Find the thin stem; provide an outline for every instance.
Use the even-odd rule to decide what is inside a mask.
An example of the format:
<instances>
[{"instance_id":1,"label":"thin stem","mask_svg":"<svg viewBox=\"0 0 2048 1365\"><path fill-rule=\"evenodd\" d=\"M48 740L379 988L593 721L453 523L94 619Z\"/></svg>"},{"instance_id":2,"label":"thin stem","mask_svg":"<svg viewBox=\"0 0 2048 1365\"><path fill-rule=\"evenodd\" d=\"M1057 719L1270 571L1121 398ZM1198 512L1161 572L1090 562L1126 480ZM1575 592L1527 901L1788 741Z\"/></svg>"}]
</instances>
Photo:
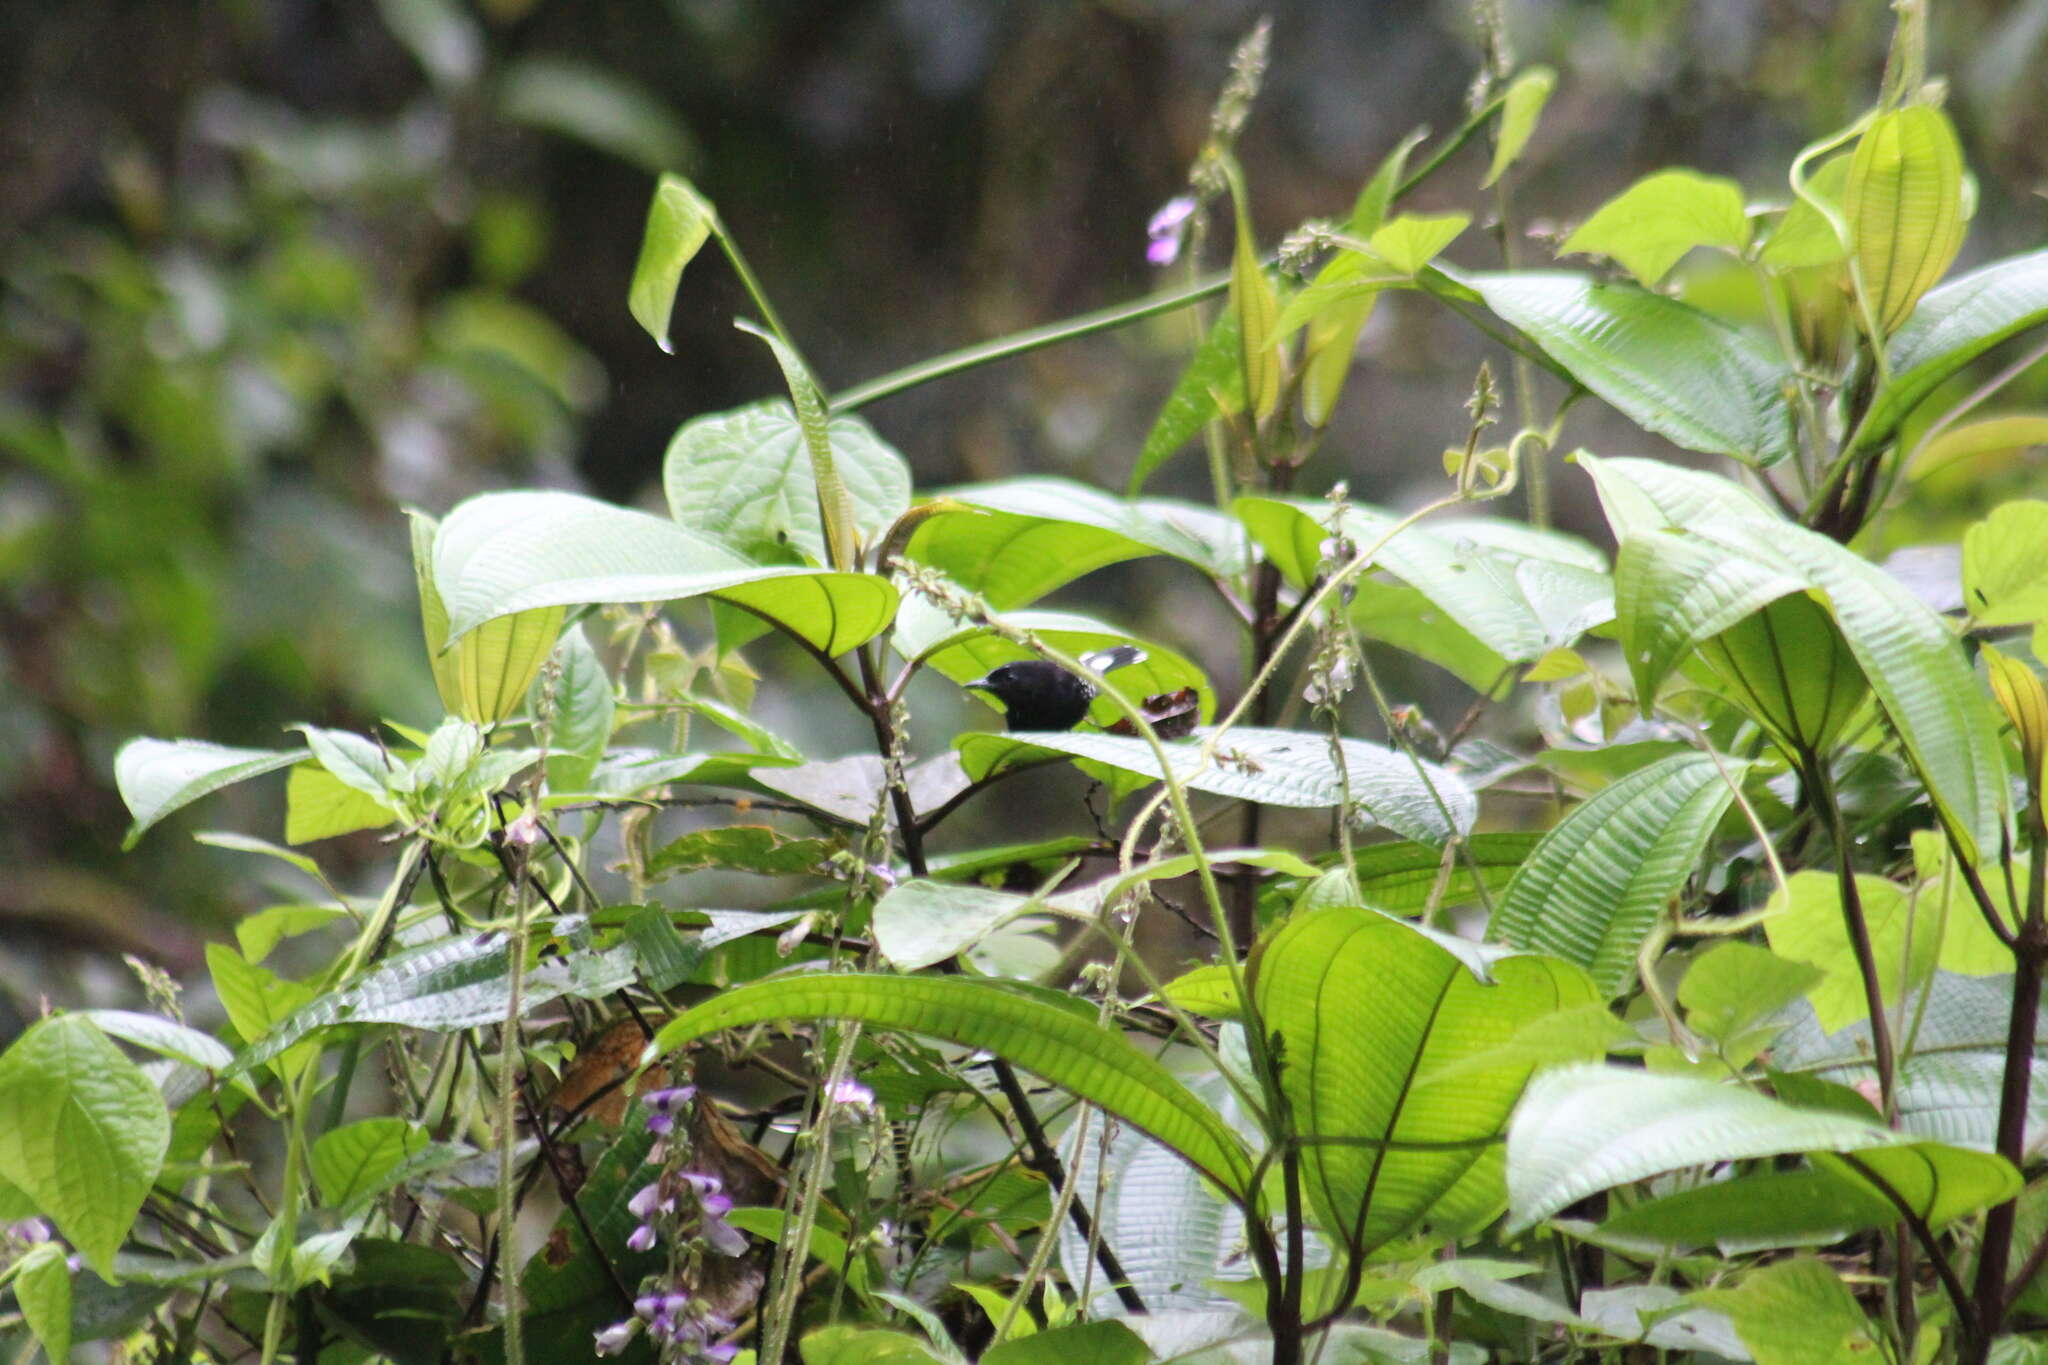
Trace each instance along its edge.
<instances>
[{"instance_id":1,"label":"thin stem","mask_svg":"<svg viewBox=\"0 0 2048 1365\"><path fill-rule=\"evenodd\" d=\"M1871 1032L1873 1059L1878 1075L1882 1114L1887 1124L1896 1125L1896 1060L1882 990L1882 983L1855 874L1846 819L1823 758L1810 752L1802 756L1806 779L1814 800L1822 804L1830 821L1836 861L1841 912L1862 982Z\"/></svg>"},{"instance_id":2,"label":"thin stem","mask_svg":"<svg viewBox=\"0 0 2048 1365\"><path fill-rule=\"evenodd\" d=\"M717 238L724 253L744 288L770 330L792 351L801 354L801 349L788 331L746 259L737 242L727 230L724 222L715 215L713 219Z\"/></svg>"}]
</instances>

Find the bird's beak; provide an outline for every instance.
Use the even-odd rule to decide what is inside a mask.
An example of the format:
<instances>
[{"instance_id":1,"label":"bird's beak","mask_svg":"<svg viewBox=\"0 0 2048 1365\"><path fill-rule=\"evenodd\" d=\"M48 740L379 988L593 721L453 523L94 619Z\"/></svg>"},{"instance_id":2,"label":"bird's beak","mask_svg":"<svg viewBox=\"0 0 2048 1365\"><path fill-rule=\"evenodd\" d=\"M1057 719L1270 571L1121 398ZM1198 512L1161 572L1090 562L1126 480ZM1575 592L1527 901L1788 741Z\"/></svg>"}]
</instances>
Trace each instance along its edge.
<instances>
[{"instance_id":1,"label":"bird's beak","mask_svg":"<svg viewBox=\"0 0 2048 1365\"><path fill-rule=\"evenodd\" d=\"M964 689L975 689L994 692L994 684L987 677L960 684Z\"/></svg>"}]
</instances>

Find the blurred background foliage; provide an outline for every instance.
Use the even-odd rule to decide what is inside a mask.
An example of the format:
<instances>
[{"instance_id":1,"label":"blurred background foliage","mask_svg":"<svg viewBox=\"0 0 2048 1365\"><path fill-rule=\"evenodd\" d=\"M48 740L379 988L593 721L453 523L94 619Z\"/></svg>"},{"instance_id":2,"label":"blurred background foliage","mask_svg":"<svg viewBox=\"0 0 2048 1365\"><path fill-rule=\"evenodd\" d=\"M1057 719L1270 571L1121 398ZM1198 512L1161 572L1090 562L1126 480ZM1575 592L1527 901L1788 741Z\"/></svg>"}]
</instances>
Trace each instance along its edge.
<instances>
[{"instance_id":1,"label":"blurred background foliage","mask_svg":"<svg viewBox=\"0 0 2048 1365\"><path fill-rule=\"evenodd\" d=\"M1275 19L1272 70L1242 146L1263 238L1347 207L1360 181L1408 128L1455 126L1478 53L1467 0L865 0L855 3L231 0L205 5L26 0L0 10L0 749L0 1037L36 1002L131 992L109 948L190 970L202 940L260 899L243 864L167 830L124 857L110 755L138 732L270 746L284 723L432 722L401 504L436 511L487 487L570 486L622 501L657 499L662 450L680 422L779 390L766 352L729 331L746 300L714 264L686 279L669 357L650 346L623 306L653 174L682 169L717 203L827 383L839 387L951 347L1145 293L1145 219L1182 184L1234 42L1261 12ZM1891 14L1873 0L1510 0L1517 56L1557 67L1559 87L1513 192L1508 246L1520 264L1641 173L1670 164L1737 176L1754 197L1777 197L1796 148L1860 112L1878 85ZM1171 318L910 391L866 414L911 460L922 486L1043 471L1119 487L1185 352L1186 323ZM1961 268L2041 240L2048 112L2039 97L2048 0L1939 0L1932 53L1981 192ZM1377 313L1309 490L1346 477L1359 499L1400 506L1434 485L1483 345L1428 301L1401 297ZM1141 568L1082 584L1100 610L1189 647L1226 678L1233 635L1193 585ZM1940 534L2031 471L2020 463L1916 492L1882 532L1899 546ZM1594 403L1579 406L1566 442L1626 454L1648 440ZM770 658L760 704L773 720L833 751ZM1482 146L1417 196L1416 209L1477 205ZM263 827L260 787L218 800L182 828ZM1471 694L1421 669L1395 674L1400 700L1460 709ZM1202 499L1199 460L1183 459L1155 487ZM1473 232L1451 255L1465 265L1498 265L1490 237ZM1587 529L1582 481L1564 478L1560 520Z\"/></svg>"}]
</instances>

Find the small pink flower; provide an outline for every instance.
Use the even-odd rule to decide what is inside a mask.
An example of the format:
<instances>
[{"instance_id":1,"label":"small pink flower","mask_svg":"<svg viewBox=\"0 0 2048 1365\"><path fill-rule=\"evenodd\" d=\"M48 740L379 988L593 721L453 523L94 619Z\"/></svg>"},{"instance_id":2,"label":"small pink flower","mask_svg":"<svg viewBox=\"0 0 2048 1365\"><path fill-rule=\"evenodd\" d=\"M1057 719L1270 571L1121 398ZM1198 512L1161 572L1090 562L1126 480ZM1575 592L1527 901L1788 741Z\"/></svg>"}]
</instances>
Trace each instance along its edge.
<instances>
[{"instance_id":1,"label":"small pink flower","mask_svg":"<svg viewBox=\"0 0 2048 1365\"><path fill-rule=\"evenodd\" d=\"M1186 224L1196 210L1196 201L1192 195L1180 195L1170 200L1153 215L1147 226L1148 239L1147 260L1155 266L1168 266L1176 260L1184 244Z\"/></svg>"},{"instance_id":2,"label":"small pink flower","mask_svg":"<svg viewBox=\"0 0 2048 1365\"><path fill-rule=\"evenodd\" d=\"M872 1108L876 1097L871 1089L853 1078L847 1077L834 1082L828 1090L828 1096L834 1104L863 1109Z\"/></svg>"}]
</instances>

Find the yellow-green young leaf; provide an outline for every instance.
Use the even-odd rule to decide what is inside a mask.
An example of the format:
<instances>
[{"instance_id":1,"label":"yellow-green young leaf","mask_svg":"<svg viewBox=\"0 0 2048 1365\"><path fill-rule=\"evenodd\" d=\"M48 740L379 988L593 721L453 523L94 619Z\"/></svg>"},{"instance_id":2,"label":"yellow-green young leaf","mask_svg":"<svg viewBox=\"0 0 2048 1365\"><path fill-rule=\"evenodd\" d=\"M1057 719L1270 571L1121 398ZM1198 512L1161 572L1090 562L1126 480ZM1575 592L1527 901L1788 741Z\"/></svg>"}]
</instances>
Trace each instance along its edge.
<instances>
[{"instance_id":1,"label":"yellow-green young leaf","mask_svg":"<svg viewBox=\"0 0 2048 1365\"><path fill-rule=\"evenodd\" d=\"M216 993L229 1020L245 1043L251 1045L312 1000L316 992L306 984L286 980L265 968L248 963L233 948L217 943L207 945L206 958ZM270 1068L288 1083L317 1055L317 1043L301 1043L269 1061Z\"/></svg>"},{"instance_id":2,"label":"yellow-green young leaf","mask_svg":"<svg viewBox=\"0 0 2048 1365\"><path fill-rule=\"evenodd\" d=\"M1438 215L1402 215L1374 230L1369 240L1375 252L1403 274L1415 275L1463 232L1470 222L1470 215L1461 212Z\"/></svg>"},{"instance_id":3,"label":"yellow-green young leaf","mask_svg":"<svg viewBox=\"0 0 2048 1365\"><path fill-rule=\"evenodd\" d=\"M501 721L520 708L528 690L559 637L565 609L559 605L527 610L491 620L463 637L448 653L453 657L458 693L457 716L485 727Z\"/></svg>"},{"instance_id":4,"label":"yellow-green young leaf","mask_svg":"<svg viewBox=\"0 0 2048 1365\"><path fill-rule=\"evenodd\" d=\"M2044 786L2048 784L2048 697L2038 676L2023 662L2003 654L1987 644L1982 650L1993 695L2013 727L2022 757L2024 775L2035 800L2039 802Z\"/></svg>"},{"instance_id":5,"label":"yellow-green young leaf","mask_svg":"<svg viewBox=\"0 0 2048 1365\"><path fill-rule=\"evenodd\" d=\"M717 227L716 210L686 178L666 173L658 181L649 212L641 248L629 289L629 311L665 353L674 351L668 335L670 313L683 270Z\"/></svg>"},{"instance_id":6,"label":"yellow-green young leaf","mask_svg":"<svg viewBox=\"0 0 2048 1365\"><path fill-rule=\"evenodd\" d=\"M0 1058L0 1179L24 1192L105 1279L114 1280L114 1258L161 1167L171 1136L171 1121L156 1086L86 1016L62 1014L38 1021L17 1038Z\"/></svg>"},{"instance_id":7,"label":"yellow-green young leaf","mask_svg":"<svg viewBox=\"0 0 2048 1365\"><path fill-rule=\"evenodd\" d=\"M810 457L830 566L841 571L857 570L860 540L853 500L836 464L830 432L830 421L823 396L802 358L776 334L743 321L735 325L768 345L782 370Z\"/></svg>"},{"instance_id":8,"label":"yellow-green young leaf","mask_svg":"<svg viewBox=\"0 0 2048 1365\"><path fill-rule=\"evenodd\" d=\"M1312 427L1326 426L1349 376L1359 336L1377 300L1377 290L1360 297L1333 303L1308 324L1305 345L1305 370L1302 385L1303 414Z\"/></svg>"},{"instance_id":9,"label":"yellow-green young leaf","mask_svg":"<svg viewBox=\"0 0 2048 1365\"><path fill-rule=\"evenodd\" d=\"M1818 1260L1804 1257L1768 1265L1747 1275L1738 1288L1703 1291L1692 1295L1692 1301L1726 1314L1759 1365L1862 1365L1883 1355L1881 1334L1870 1322L1836 1272Z\"/></svg>"},{"instance_id":10,"label":"yellow-green young leaf","mask_svg":"<svg viewBox=\"0 0 2048 1365\"><path fill-rule=\"evenodd\" d=\"M1985 520L1970 527L1964 536L1962 572L1965 606L1977 624L1987 626L2030 624L2048 617L2048 501L2013 501L1997 507Z\"/></svg>"},{"instance_id":11,"label":"yellow-green young leaf","mask_svg":"<svg viewBox=\"0 0 2048 1365\"><path fill-rule=\"evenodd\" d=\"M1846 258L1847 248L1826 216L1804 197L1795 198L1771 232L1760 253L1761 262L1775 269L1791 271L1838 264ZM1852 157L1845 153L1829 159L1807 178L1805 194L1840 211Z\"/></svg>"},{"instance_id":12,"label":"yellow-green young leaf","mask_svg":"<svg viewBox=\"0 0 2048 1365\"><path fill-rule=\"evenodd\" d=\"M1246 206L1239 202L1236 209L1235 234L1230 292L1232 305L1238 317L1245 388L1255 420L1269 416L1278 405L1280 366L1275 343L1279 309L1275 293L1258 260Z\"/></svg>"},{"instance_id":13,"label":"yellow-green young leaf","mask_svg":"<svg viewBox=\"0 0 2048 1365\"><path fill-rule=\"evenodd\" d=\"M1671 169L1648 175L1605 204L1563 242L1560 253L1597 253L1617 260L1644 285L1653 288L1688 251L1704 245L1740 252L1749 244L1750 230L1741 189L1733 180L1703 175L1687 169Z\"/></svg>"},{"instance_id":14,"label":"yellow-green young leaf","mask_svg":"<svg viewBox=\"0 0 2048 1365\"><path fill-rule=\"evenodd\" d=\"M1918 830L1911 836L1917 882L1914 894L1937 909L1941 917L1941 947L1938 965L1943 971L1972 976L1996 976L2014 971L2014 953L1988 924L1941 834L1932 830ZM2005 875L1979 875L2002 925L2009 931L2018 921L2007 896ZM2014 887L2027 886L2027 857L2015 856L2010 870Z\"/></svg>"},{"instance_id":15,"label":"yellow-green young leaf","mask_svg":"<svg viewBox=\"0 0 2048 1365\"><path fill-rule=\"evenodd\" d=\"M285 834L287 844L298 845L388 824L396 818L396 811L375 798L348 785L313 761L294 766L288 779Z\"/></svg>"},{"instance_id":16,"label":"yellow-green young leaf","mask_svg":"<svg viewBox=\"0 0 2048 1365\"><path fill-rule=\"evenodd\" d=\"M1221 964L1208 964L1193 969L1162 985L1159 992L1164 998L1190 1014L1216 1018L1235 1018L1240 1012L1240 1004L1228 968Z\"/></svg>"},{"instance_id":17,"label":"yellow-green young leaf","mask_svg":"<svg viewBox=\"0 0 2048 1365\"><path fill-rule=\"evenodd\" d=\"M1519 157L1536 128L1541 112L1555 85L1556 73L1548 67L1534 66L1518 75L1509 87L1503 103L1493 158L1481 188L1492 186Z\"/></svg>"},{"instance_id":18,"label":"yellow-green young leaf","mask_svg":"<svg viewBox=\"0 0 2048 1365\"><path fill-rule=\"evenodd\" d=\"M31 1248L18 1264L13 1287L22 1315L52 1365L68 1365L72 1322L71 1276L61 1244L46 1241Z\"/></svg>"},{"instance_id":19,"label":"yellow-green young leaf","mask_svg":"<svg viewBox=\"0 0 2048 1365\"><path fill-rule=\"evenodd\" d=\"M1909 316L1920 297L1939 281L1961 246L1966 225L1963 212L1961 151L1951 124L1938 108L1917 104L1879 116L1862 135L1851 160L1843 208L1862 282L1878 326L1887 337Z\"/></svg>"},{"instance_id":20,"label":"yellow-green young leaf","mask_svg":"<svg viewBox=\"0 0 2048 1365\"><path fill-rule=\"evenodd\" d=\"M1768 902L1765 929L1771 950L1788 959L1813 965L1825 978L1808 994L1819 1022L1830 1033L1868 1017L1867 996L1847 929L1836 877L1832 872L1803 871L1788 879L1789 896L1780 892ZM1889 1008L1932 973L1941 947L1933 897L1914 898L1897 884L1877 876L1857 876L1855 882L1876 965L1883 1000Z\"/></svg>"},{"instance_id":21,"label":"yellow-green young leaf","mask_svg":"<svg viewBox=\"0 0 2048 1365\"><path fill-rule=\"evenodd\" d=\"M1917 483L1943 480L1952 475L1971 480L2011 465L2013 458L2034 447L2048 446L2048 411L2004 415L1955 426L1918 449L1907 472L1910 479Z\"/></svg>"}]
</instances>

